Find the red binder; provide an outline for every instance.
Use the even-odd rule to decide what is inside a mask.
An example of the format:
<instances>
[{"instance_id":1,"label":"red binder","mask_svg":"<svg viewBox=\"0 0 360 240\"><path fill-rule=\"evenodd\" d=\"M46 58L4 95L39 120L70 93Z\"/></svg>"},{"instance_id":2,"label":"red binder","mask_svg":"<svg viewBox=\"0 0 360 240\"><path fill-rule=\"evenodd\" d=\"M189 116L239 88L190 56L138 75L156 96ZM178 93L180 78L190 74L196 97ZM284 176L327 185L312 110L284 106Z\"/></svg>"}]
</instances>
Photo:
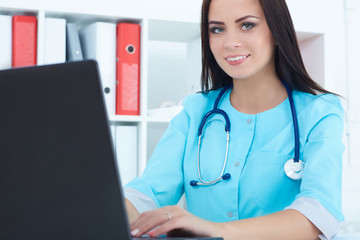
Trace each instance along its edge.
<instances>
[{"instance_id":1,"label":"red binder","mask_svg":"<svg viewBox=\"0 0 360 240\"><path fill-rule=\"evenodd\" d=\"M117 82L116 87L116 115L140 115L140 101L140 25L129 23L117 23L117 47L116 54L117 58L116 69L116 78Z\"/></svg>"},{"instance_id":2,"label":"red binder","mask_svg":"<svg viewBox=\"0 0 360 240\"><path fill-rule=\"evenodd\" d=\"M18 67L36 65L37 49L37 18L34 16L25 16L15 15L12 19L12 67Z\"/></svg>"}]
</instances>

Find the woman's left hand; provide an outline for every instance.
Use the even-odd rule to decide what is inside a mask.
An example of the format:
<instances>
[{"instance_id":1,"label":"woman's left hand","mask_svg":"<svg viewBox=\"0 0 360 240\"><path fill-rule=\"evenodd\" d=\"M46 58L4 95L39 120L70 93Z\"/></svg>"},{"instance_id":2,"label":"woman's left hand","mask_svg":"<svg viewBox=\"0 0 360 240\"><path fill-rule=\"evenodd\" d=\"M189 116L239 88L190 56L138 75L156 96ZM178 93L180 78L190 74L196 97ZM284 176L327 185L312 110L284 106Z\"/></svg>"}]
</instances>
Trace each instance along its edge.
<instances>
[{"instance_id":1,"label":"woman's left hand","mask_svg":"<svg viewBox=\"0 0 360 240\"><path fill-rule=\"evenodd\" d=\"M178 206L168 206L161 208L142 213L130 226L132 236L137 237L141 236L148 233L151 237L155 237L161 235L172 235L176 232L183 236L190 236L188 235L197 236L212 237L216 235L220 235L220 224L212 222L207 221L197 217L185 210Z\"/></svg>"}]
</instances>

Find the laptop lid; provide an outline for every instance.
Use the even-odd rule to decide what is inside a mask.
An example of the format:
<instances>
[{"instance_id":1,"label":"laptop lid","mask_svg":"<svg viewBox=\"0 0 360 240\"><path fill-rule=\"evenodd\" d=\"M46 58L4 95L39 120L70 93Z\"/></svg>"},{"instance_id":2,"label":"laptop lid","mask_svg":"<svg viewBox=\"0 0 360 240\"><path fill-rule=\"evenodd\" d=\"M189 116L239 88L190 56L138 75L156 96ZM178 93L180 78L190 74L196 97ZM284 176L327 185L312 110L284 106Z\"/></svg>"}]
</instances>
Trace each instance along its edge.
<instances>
[{"instance_id":1,"label":"laptop lid","mask_svg":"<svg viewBox=\"0 0 360 240\"><path fill-rule=\"evenodd\" d=\"M0 204L0 239L126 239L131 239L122 198L122 194L117 171L99 78L96 61L83 61L60 64L22 68L0 71L0 187L1 191Z\"/></svg>"},{"instance_id":2,"label":"laptop lid","mask_svg":"<svg viewBox=\"0 0 360 240\"><path fill-rule=\"evenodd\" d=\"M114 155L97 66L94 60L59 64L12 69L0 71L0 197L0 239L23 240L50 240L79 240L106 239L131 240L119 177ZM217 240L222 238L194 238L180 237L160 239L212 239Z\"/></svg>"}]
</instances>

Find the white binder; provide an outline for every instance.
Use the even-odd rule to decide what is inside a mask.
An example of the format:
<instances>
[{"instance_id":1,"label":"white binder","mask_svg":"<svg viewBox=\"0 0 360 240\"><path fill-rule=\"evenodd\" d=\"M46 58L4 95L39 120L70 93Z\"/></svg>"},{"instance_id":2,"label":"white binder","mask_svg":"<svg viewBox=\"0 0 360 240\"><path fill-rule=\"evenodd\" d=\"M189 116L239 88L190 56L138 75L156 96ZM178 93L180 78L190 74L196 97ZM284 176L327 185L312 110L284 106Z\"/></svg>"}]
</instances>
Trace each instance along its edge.
<instances>
[{"instance_id":1,"label":"white binder","mask_svg":"<svg viewBox=\"0 0 360 240\"><path fill-rule=\"evenodd\" d=\"M99 67L100 75L102 83L103 92L105 97L105 101L108 115L108 117L115 115L115 107L116 85L116 24L112 23L96 22L85 27L79 31L80 40L82 47L84 59L92 59L97 60Z\"/></svg>"},{"instance_id":2,"label":"white binder","mask_svg":"<svg viewBox=\"0 0 360 240\"><path fill-rule=\"evenodd\" d=\"M1 35L0 40L0 69L7 69L12 67L12 20L11 16L1 15L0 16L0 31Z\"/></svg>"},{"instance_id":3,"label":"white binder","mask_svg":"<svg viewBox=\"0 0 360 240\"><path fill-rule=\"evenodd\" d=\"M45 18L45 37L44 60L44 64L62 63L66 61L66 20L59 18Z\"/></svg>"},{"instance_id":4,"label":"white binder","mask_svg":"<svg viewBox=\"0 0 360 240\"><path fill-rule=\"evenodd\" d=\"M138 147L137 145L138 131L136 126L116 126L116 136L115 148L118 168L121 178L122 187L125 185L137 176L138 160Z\"/></svg>"}]
</instances>

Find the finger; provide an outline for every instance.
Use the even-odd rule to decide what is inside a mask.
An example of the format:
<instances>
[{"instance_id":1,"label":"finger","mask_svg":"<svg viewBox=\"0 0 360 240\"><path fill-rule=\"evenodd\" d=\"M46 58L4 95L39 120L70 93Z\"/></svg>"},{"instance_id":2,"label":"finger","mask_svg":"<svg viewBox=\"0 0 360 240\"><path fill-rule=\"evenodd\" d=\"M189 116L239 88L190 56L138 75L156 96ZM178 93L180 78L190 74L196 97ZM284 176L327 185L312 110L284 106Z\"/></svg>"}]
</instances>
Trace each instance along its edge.
<instances>
[{"instance_id":1,"label":"finger","mask_svg":"<svg viewBox=\"0 0 360 240\"><path fill-rule=\"evenodd\" d=\"M141 213L135 221L130 224L130 228L133 229L138 228L140 226L150 218L152 213L151 214L151 210L150 212L145 212Z\"/></svg>"},{"instance_id":2,"label":"finger","mask_svg":"<svg viewBox=\"0 0 360 240\"><path fill-rule=\"evenodd\" d=\"M147 222L155 220L153 218L159 219L158 218L158 216L163 215L164 215L163 211L159 209L158 210L154 210L142 213L138 219L133 223L131 224L131 228L137 228L142 226L146 224ZM165 221L165 218L164 219Z\"/></svg>"},{"instance_id":3,"label":"finger","mask_svg":"<svg viewBox=\"0 0 360 240\"><path fill-rule=\"evenodd\" d=\"M183 209L182 209L177 206L167 206L162 208L146 212L142 217L136 224L140 224L140 226L148 221L150 216L154 217L155 216L161 216L161 220L164 220L161 222L165 222L165 221L175 217L181 216L183 215L182 213ZM163 216L165 215L166 217Z\"/></svg>"},{"instance_id":4,"label":"finger","mask_svg":"<svg viewBox=\"0 0 360 240\"><path fill-rule=\"evenodd\" d=\"M134 236L140 236L157 226L158 222L156 220L156 212L148 212L141 214L141 216L130 226L131 230L131 234Z\"/></svg>"},{"instance_id":5,"label":"finger","mask_svg":"<svg viewBox=\"0 0 360 240\"><path fill-rule=\"evenodd\" d=\"M156 227L164 223L169 219L167 214L166 214L163 209L162 211L153 211L143 214L138 221L131 226L132 234L132 235L137 237L149 232L149 231L154 229Z\"/></svg>"}]
</instances>

